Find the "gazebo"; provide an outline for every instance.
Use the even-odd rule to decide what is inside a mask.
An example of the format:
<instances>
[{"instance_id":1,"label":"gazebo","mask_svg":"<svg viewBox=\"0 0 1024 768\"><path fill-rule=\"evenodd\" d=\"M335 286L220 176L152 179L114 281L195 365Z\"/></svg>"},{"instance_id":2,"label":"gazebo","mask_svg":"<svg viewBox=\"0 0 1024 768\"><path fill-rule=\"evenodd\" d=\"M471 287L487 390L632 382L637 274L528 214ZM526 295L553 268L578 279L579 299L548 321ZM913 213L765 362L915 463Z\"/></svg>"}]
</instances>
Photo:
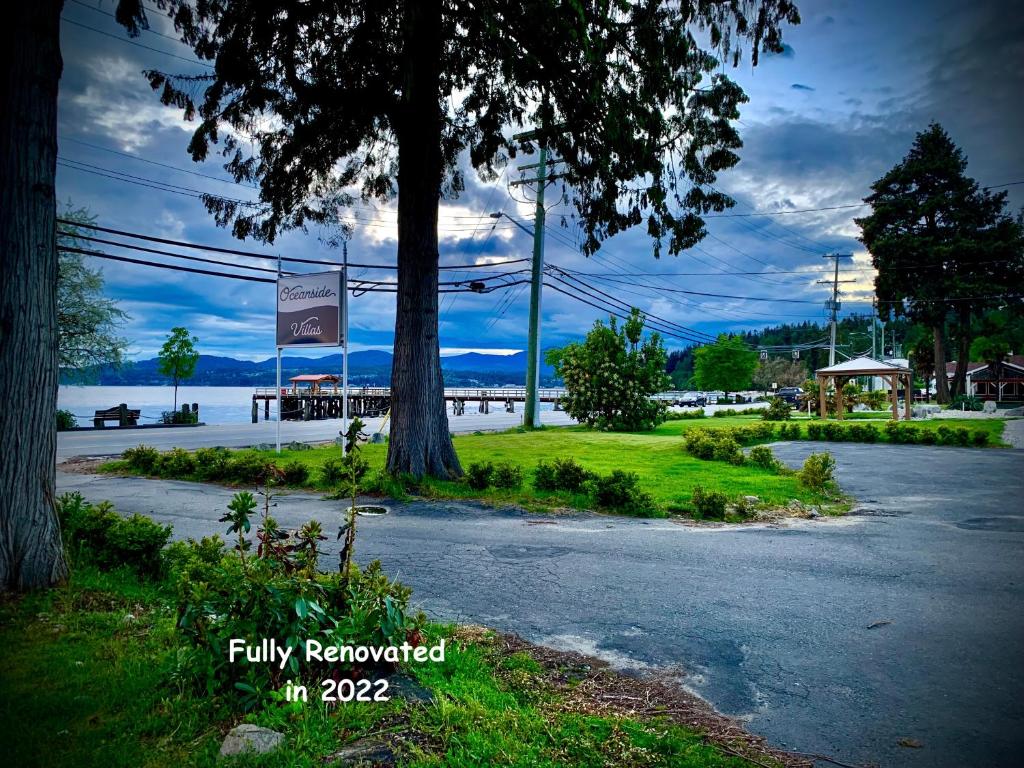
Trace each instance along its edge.
<instances>
[{"instance_id":1,"label":"gazebo","mask_svg":"<svg viewBox=\"0 0 1024 768\"><path fill-rule=\"evenodd\" d=\"M299 385L308 385L311 394L315 395L326 394L328 386L333 384L333 394L338 394L338 384L341 380L339 376L332 374L303 374L289 378L292 385L292 395L297 394Z\"/></svg>"},{"instance_id":2,"label":"gazebo","mask_svg":"<svg viewBox=\"0 0 1024 768\"><path fill-rule=\"evenodd\" d=\"M820 414L823 419L827 415L826 401L826 390L830 379L838 395L836 399L836 418L843 419L843 399L841 395L842 388L849 379L861 376L879 377L891 384L891 401L892 419L898 419L898 389L901 381L905 383L905 418L910 420L911 414L913 375L912 369L866 357L859 357L841 363L818 369L815 374L819 387Z\"/></svg>"}]
</instances>

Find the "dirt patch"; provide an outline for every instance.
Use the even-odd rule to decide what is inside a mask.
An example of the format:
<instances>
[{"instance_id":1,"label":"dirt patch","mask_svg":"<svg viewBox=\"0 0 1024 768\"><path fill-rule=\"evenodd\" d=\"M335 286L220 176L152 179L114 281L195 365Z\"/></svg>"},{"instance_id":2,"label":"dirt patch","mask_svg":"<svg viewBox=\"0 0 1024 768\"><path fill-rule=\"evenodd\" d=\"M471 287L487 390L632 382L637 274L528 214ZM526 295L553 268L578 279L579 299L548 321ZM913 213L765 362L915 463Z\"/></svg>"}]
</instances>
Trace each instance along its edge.
<instances>
[{"instance_id":1,"label":"dirt patch","mask_svg":"<svg viewBox=\"0 0 1024 768\"><path fill-rule=\"evenodd\" d=\"M790 768L812 768L813 764L805 758L769 746L762 737L749 733L736 721L718 713L705 701L684 690L676 679L664 673L646 672L632 676L615 671L605 661L576 652L556 650L530 643L515 635L495 632L482 627L464 626L456 630L455 639L491 647L501 655L527 653L542 669L541 677L558 695L557 707L567 712L607 716L619 716L644 721L659 720L701 732L707 742L754 765L767 767L780 765Z\"/></svg>"},{"instance_id":2,"label":"dirt patch","mask_svg":"<svg viewBox=\"0 0 1024 768\"><path fill-rule=\"evenodd\" d=\"M59 471L76 474L97 474L99 467L112 460L112 457L99 458L80 456L76 456L65 460L57 465Z\"/></svg>"}]
</instances>

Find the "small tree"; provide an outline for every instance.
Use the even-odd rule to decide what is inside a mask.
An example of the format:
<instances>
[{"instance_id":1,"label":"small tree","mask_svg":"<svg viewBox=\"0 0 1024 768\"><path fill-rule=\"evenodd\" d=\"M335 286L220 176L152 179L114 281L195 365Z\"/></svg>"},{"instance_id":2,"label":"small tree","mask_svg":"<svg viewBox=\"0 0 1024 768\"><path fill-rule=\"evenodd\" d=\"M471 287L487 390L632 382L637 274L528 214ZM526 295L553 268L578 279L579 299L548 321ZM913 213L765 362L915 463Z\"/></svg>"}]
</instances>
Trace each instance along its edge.
<instances>
[{"instance_id":1,"label":"small tree","mask_svg":"<svg viewBox=\"0 0 1024 768\"><path fill-rule=\"evenodd\" d=\"M100 368L106 366L117 368L123 364L127 345L127 340L118 335L119 327L129 316L103 295L104 282L102 273L86 266L83 255L62 249L58 256L57 323L60 368L62 373L70 376L77 381L89 381L94 379ZM79 228L72 224L60 224L57 236L58 246L83 249L90 244L82 240ZM64 219L85 224L94 221L86 209L75 209L68 205L62 213Z\"/></svg>"},{"instance_id":2,"label":"small tree","mask_svg":"<svg viewBox=\"0 0 1024 768\"><path fill-rule=\"evenodd\" d=\"M778 359L769 359L759 364L753 375L753 384L755 388L764 391L771 389L775 385L782 387L799 386L808 376L803 362Z\"/></svg>"},{"instance_id":3,"label":"small tree","mask_svg":"<svg viewBox=\"0 0 1024 768\"><path fill-rule=\"evenodd\" d=\"M187 329L180 327L174 327L162 347L158 355L158 371L163 375L171 377L174 387L174 410L177 411L177 390L180 382L189 379L194 375L199 356L194 346L198 343L198 338L189 335Z\"/></svg>"},{"instance_id":4,"label":"small tree","mask_svg":"<svg viewBox=\"0 0 1024 768\"><path fill-rule=\"evenodd\" d=\"M701 390L720 390L726 393L742 389L750 385L754 371L758 364L758 353L749 348L741 337L721 334L714 344L702 346L695 351L695 368L694 379Z\"/></svg>"},{"instance_id":5,"label":"small tree","mask_svg":"<svg viewBox=\"0 0 1024 768\"><path fill-rule=\"evenodd\" d=\"M652 395L666 389L670 382L665 372L666 354L659 334L654 333L643 341L644 317L634 307L621 329L613 316L607 326L598 320L582 344L575 343L548 353L547 359L564 382L567 392L562 402L566 413L578 421L599 429L622 431L638 431L652 429L664 419L664 404L650 400Z\"/></svg>"}]
</instances>

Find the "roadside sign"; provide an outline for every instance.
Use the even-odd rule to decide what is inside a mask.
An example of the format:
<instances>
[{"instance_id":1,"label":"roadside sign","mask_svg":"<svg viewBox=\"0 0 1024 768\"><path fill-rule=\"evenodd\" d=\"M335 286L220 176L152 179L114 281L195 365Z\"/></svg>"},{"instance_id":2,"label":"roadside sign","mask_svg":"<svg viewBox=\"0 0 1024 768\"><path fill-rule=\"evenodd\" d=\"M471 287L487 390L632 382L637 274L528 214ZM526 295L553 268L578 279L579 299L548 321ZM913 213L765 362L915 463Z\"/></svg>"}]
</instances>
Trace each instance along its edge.
<instances>
[{"instance_id":1,"label":"roadside sign","mask_svg":"<svg viewBox=\"0 0 1024 768\"><path fill-rule=\"evenodd\" d=\"M276 331L278 347L341 346L344 342L342 329L343 305L346 293L342 290L342 271L325 272L299 275L279 276L277 282L277 322Z\"/></svg>"},{"instance_id":2,"label":"roadside sign","mask_svg":"<svg viewBox=\"0 0 1024 768\"><path fill-rule=\"evenodd\" d=\"M792 359L795 360L799 360L800 358L800 352L798 349L794 349L793 351L792 349Z\"/></svg>"},{"instance_id":3,"label":"roadside sign","mask_svg":"<svg viewBox=\"0 0 1024 768\"><path fill-rule=\"evenodd\" d=\"M759 353L759 359L762 361L766 361L768 358L768 354L766 350L761 350Z\"/></svg>"}]
</instances>

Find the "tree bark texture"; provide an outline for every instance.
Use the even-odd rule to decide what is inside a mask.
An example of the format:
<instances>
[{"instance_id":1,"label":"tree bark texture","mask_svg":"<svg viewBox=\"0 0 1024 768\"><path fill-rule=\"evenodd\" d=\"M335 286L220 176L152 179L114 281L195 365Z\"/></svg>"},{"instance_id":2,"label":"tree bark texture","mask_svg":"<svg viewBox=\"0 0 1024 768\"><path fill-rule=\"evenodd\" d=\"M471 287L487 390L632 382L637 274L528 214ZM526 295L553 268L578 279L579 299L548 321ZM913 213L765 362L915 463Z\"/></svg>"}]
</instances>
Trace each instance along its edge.
<instances>
[{"instance_id":1,"label":"tree bark texture","mask_svg":"<svg viewBox=\"0 0 1024 768\"><path fill-rule=\"evenodd\" d=\"M951 395L955 397L966 394L966 376L969 362L971 340L971 316L970 307L959 311L959 327L957 361Z\"/></svg>"},{"instance_id":2,"label":"tree bark texture","mask_svg":"<svg viewBox=\"0 0 1024 768\"><path fill-rule=\"evenodd\" d=\"M945 348L944 327L940 324L933 327L936 389L936 401L940 404L948 404L951 400L948 380L946 374L946 357Z\"/></svg>"},{"instance_id":3,"label":"tree bark texture","mask_svg":"<svg viewBox=\"0 0 1024 768\"><path fill-rule=\"evenodd\" d=\"M59 44L59 20L64 0L33 0L8 6L7 41L0 54L3 64L0 79L0 251L3 277L0 281L0 386L6 397L0 415L0 589L21 590L50 586L66 578L67 571L54 504L58 354L56 320L57 258L55 224L55 184L57 95L62 66Z\"/></svg>"},{"instance_id":4,"label":"tree bark texture","mask_svg":"<svg viewBox=\"0 0 1024 768\"><path fill-rule=\"evenodd\" d=\"M406 5L403 23L406 69L396 128L399 148L398 197L398 278L392 385L392 412L387 464L388 472L447 478L463 474L450 437L443 388L438 335L438 209L443 168L441 149L442 119L440 98L441 6L439 0L410 0Z\"/></svg>"}]
</instances>

